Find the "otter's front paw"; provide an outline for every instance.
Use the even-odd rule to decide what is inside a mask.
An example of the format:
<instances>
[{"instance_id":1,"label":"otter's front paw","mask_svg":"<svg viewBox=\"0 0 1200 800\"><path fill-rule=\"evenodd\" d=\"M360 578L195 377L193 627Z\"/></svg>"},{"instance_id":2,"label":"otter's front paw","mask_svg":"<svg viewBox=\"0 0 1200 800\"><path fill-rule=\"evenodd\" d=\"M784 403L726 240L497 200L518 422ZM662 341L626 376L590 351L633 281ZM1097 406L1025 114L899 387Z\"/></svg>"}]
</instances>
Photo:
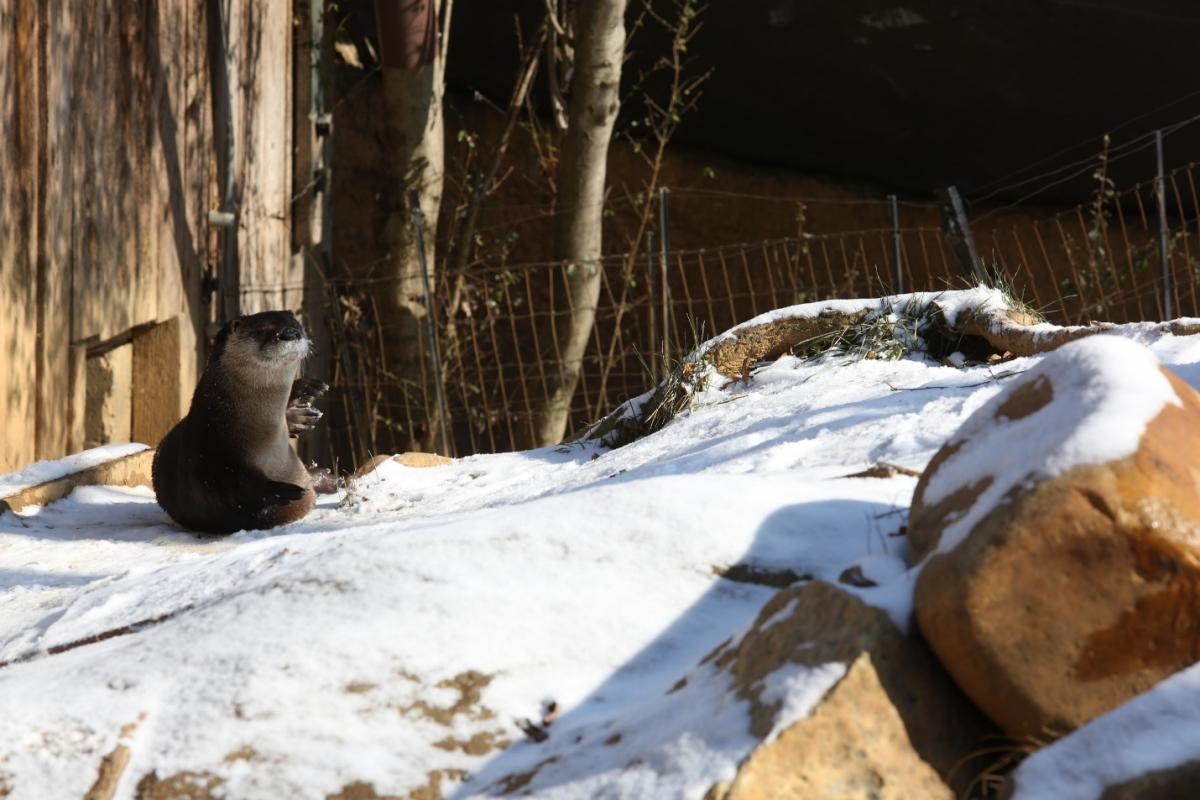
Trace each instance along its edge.
<instances>
[{"instance_id":1,"label":"otter's front paw","mask_svg":"<svg viewBox=\"0 0 1200 800\"><path fill-rule=\"evenodd\" d=\"M289 398L289 406L298 405L309 405L327 392L330 387L327 383L315 378L302 377L294 381Z\"/></svg>"},{"instance_id":2,"label":"otter's front paw","mask_svg":"<svg viewBox=\"0 0 1200 800\"><path fill-rule=\"evenodd\" d=\"M286 412L286 420L289 435L295 439L301 433L312 430L323 416L323 412L309 405L289 407Z\"/></svg>"}]
</instances>

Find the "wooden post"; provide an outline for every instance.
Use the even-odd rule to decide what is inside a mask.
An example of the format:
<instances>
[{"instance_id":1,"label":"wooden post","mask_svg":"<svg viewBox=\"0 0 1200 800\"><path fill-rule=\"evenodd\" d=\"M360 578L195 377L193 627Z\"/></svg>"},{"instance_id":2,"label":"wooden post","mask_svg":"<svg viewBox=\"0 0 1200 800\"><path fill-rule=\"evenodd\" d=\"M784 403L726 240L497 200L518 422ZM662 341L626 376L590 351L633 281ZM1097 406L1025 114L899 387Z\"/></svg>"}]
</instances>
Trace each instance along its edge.
<instances>
[{"instance_id":1,"label":"wooden post","mask_svg":"<svg viewBox=\"0 0 1200 800\"><path fill-rule=\"evenodd\" d=\"M649 344L648 353L649 361L647 365L651 371L651 376L661 375L660 356L658 349L657 312L654 285L654 231L647 231L647 272L646 279L648 302L648 340Z\"/></svg>"}]
</instances>

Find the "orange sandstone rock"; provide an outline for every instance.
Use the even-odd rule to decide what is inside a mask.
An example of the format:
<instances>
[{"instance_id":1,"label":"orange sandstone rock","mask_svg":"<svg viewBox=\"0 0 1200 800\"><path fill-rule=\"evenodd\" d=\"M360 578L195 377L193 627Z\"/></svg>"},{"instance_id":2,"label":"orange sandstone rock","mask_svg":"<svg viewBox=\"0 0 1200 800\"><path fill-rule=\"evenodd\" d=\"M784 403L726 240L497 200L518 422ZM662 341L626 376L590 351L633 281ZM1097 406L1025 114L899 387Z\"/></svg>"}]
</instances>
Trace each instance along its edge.
<instances>
[{"instance_id":1,"label":"orange sandstone rock","mask_svg":"<svg viewBox=\"0 0 1200 800\"><path fill-rule=\"evenodd\" d=\"M927 559L916 586L915 615L926 640L964 691L1000 726L1016 737L1055 738L1125 701L1200 658L1200 394L1161 366L1145 347L1103 335L1067 345L975 413L933 459L917 487L909 519L910 560Z\"/></svg>"}]
</instances>

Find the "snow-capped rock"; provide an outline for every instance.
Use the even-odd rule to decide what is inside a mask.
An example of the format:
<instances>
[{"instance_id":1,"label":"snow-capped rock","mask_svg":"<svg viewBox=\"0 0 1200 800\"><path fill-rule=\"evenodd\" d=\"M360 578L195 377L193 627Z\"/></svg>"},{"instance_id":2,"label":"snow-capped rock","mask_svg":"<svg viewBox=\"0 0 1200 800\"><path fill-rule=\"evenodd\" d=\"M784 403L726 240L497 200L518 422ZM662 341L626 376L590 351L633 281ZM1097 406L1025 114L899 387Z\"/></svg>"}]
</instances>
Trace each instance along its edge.
<instances>
[{"instance_id":1,"label":"snow-capped rock","mask_svg":"<svg viewBox=\"0 0 1200 800\"><path fill-rule=\"evenodd\" d=\"M915 492L908 528L909 556L914 562L927 558L917 582L915 608L921 630L945 666L976 703L1014 737L1053 738L1118 705L1196 660L1200 635L1200 501L1194 476L1200 468L1200 396L1141 345L1114 336L1095 336L1063 346L975 412L930 462Z\"/></svg>"}]
</instances>

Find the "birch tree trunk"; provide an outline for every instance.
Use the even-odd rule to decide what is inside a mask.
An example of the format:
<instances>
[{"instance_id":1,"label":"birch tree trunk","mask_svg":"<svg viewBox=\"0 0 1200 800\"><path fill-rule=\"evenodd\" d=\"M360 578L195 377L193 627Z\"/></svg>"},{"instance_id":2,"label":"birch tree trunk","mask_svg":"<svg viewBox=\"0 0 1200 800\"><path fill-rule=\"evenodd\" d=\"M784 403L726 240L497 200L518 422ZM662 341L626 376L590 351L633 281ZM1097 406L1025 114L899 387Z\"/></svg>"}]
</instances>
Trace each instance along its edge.
<instances>
[{"instance_id":1,"label":"birch tree trunk","mask_svg":"<svg viewBox=\"0 0 1200 800\"><path fill-rule=\"evenodd\" d=\"M381 53L387 134L390 156L387 160L391 186L382 236L389 252L378 290L374 292L385 341L383 367L391 399L426 409L412 429L403 429L405 449L432 449L438 437L440 418L433 379L431 347L421 345L426 318L423 286L409 197L410 191L417 190L424 219L424 244L431 286L436 286L435 259L436 230L443 191L444 153L443 103L445 31L438 22L449 18L451 0L375 0ZM385 408L380 410L394 431L399 420Z\"/></svg>"},{"instance_id":2,"label":"birch tree trunk","mask_svg":"<svg viewBox=\"0 0 1200 800\"><path fill-rule=\"evenodd\" d=\"M563 281L571 314L555 322L560 358L556 369L551 369L546 406L534 412L538 446L561 442L569 420L570 404L578 384L584 352L593 329L601 285L602 221L608 149L619 107L619 90L625 38L624 14L627 0L579 0L576 10L575 66L568 106L568 126L562 143L558 181L558 204L554 233L555 258L567 264Z\"/></svg>"}]
</instances>

